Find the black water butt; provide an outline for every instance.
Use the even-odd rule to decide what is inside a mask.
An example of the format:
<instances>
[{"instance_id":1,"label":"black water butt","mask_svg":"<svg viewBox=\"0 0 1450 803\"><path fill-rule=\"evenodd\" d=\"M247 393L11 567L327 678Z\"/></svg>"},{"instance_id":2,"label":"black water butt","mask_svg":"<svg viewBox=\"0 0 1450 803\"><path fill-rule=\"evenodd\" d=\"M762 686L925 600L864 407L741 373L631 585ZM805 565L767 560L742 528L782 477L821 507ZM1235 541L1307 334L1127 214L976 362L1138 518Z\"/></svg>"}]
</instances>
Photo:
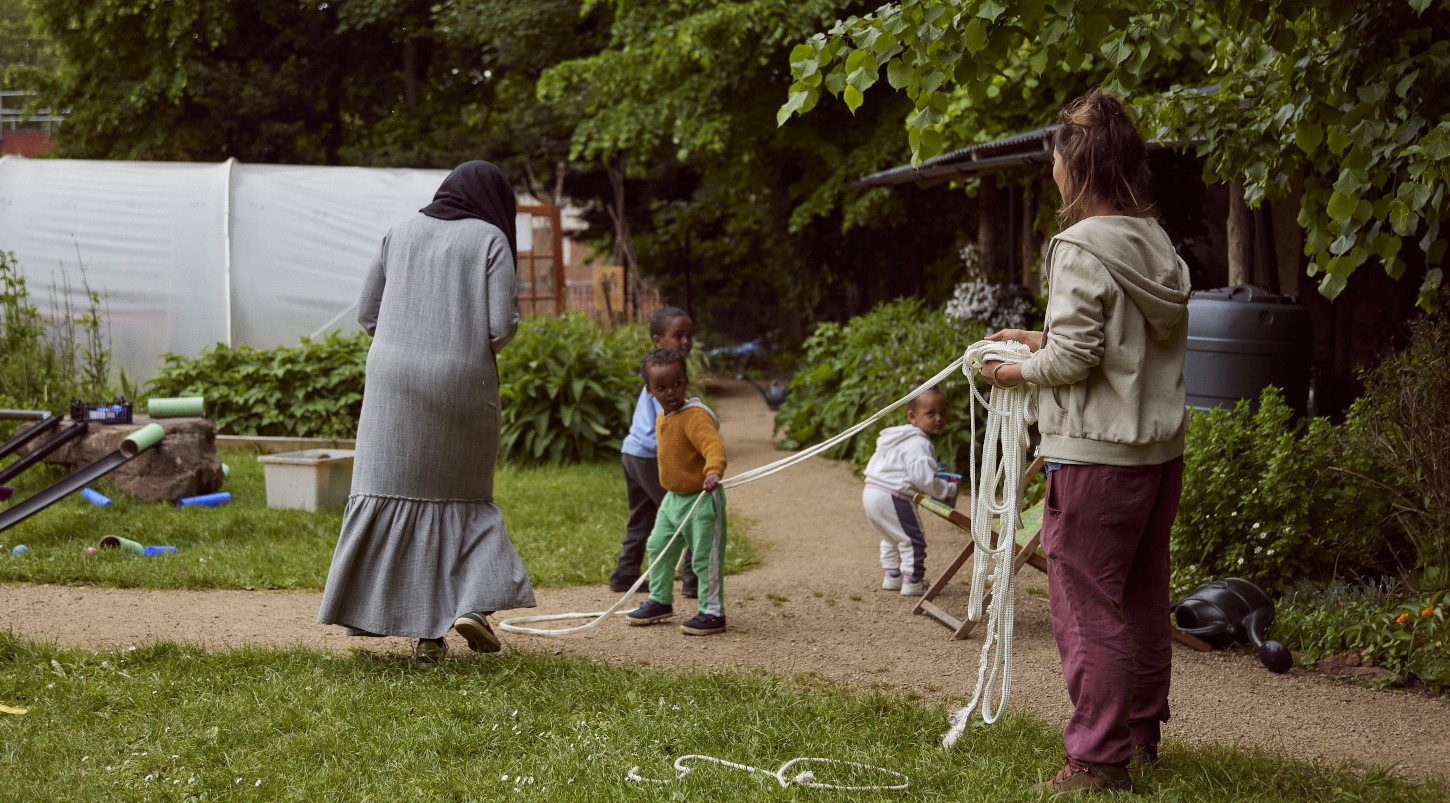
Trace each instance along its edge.
<instances>
[{"instance_id":1,"label":"black water butt","mask_svg":"<svg viewBox=\"0 0 1450 803\"><path fill-rule=\"evenodd\" d=\"M1276 294L1249 284L1194 292L1189 299L1189 331L1184 373L1188 406L1202 410L1218 407L1232 408L1241 399L1257 399L1264 386L1277 385L1283 392L1286 403L1302 416L1308 408L1312 354L1312 330L1309 312L1291 296Z\"/></svg>"}]
</instances>

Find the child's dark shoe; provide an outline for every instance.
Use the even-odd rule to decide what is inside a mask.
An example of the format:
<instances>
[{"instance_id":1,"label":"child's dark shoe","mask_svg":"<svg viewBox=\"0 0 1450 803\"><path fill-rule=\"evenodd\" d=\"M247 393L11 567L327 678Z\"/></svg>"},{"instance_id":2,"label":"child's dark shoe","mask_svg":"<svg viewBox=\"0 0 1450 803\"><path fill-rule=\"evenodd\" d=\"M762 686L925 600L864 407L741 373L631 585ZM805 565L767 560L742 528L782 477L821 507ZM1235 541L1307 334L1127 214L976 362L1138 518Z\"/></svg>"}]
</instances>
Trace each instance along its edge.
<instances>
[{"instance_id":1,"label":"child's dark shoe","mask_svg":"<svg viewBox=\"0 0 1450 803\"><path fill-rule=\"evenodd\" d=\"M720 634L724 632L726 627L726 617L703 613L699 613L681 626L682 632L688 635L695 635L699 636Z\"/></svg>"},{"instance_id":2,"label":"child's dark shoe","mask_svg":"<svg viewBox=\"0 0 1450 803\"><path fill-rule=\"evenodd\" d=\"M627 614L628 624L640 626L648 625L673 616L673 607L669 605L664 605L649 598L635 610Z\"/></svg>"},{"instance_id":3,"label":"child's dark shoe","mask_svg":"<svg viewBox=\"0 0 1450 803\"><path fill-rule=\"evenodd\" d=\"M683 597L694 599L698 599L698 583L690 583L684 582L682 584L681 593Z\"/></svg>"}]
</instances>

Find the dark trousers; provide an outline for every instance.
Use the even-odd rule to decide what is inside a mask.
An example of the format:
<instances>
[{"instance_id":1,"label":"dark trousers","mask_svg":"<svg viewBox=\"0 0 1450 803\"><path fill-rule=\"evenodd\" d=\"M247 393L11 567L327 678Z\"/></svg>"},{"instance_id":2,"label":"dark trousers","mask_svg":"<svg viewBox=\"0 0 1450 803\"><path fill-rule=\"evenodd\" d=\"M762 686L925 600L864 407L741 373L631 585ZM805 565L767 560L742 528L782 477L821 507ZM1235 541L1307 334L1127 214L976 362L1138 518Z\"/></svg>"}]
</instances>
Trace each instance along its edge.
<instances>
[{"instance_id":1,"label":"dark trousers","mask_svg":"<svg viewBox=\"0 0 1450 803\"><path fill-rule=\"evenodd\" d=\"M1184 463L1181 457L1157 466L1065 465L1049 473L1041 542L1047 556L1051 617L1065 680L1075 710L1063 728L1066 756L1083 762L1124 765L1133 754L1135 744L1158 743L1161 723L1167 721L1172 648L1169 613L1169 536L1179 503Z\"/></svg>"},{"instance_id":2,"label":"dark trousers","mask_svg":"<svg viewBox=\"0 0 1450 803\"><path fill-rule=\"evenodd\" d=\"M642 573L648 539L654 527L657 512L666 492L659 482L657 458L645 458L622 453L622 463L626 484L629 513L625 536L617 565L609 580L612 586L632 584ZM683 588L690 590L697 588L698 581L691 564L692 556L687 550L683 571ZM665 572L673 567L664 567Z\"/></svg>"}]
</instances>

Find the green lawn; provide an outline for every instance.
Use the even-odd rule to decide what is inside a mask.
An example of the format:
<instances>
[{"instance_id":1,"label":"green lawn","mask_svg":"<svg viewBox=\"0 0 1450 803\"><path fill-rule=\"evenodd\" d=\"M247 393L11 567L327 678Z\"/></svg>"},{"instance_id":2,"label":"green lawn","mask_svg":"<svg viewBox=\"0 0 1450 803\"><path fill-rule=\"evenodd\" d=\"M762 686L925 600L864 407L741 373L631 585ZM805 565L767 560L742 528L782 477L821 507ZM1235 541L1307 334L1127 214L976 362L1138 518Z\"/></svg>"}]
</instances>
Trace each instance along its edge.
<instances>
[{"instance_id":1,"label":"green lawn","mask_svg":"<svg viewBox=\"0 0 1450 803\"><path fill-rule=\"evenodd\" d=\"M263 468L251 451L222 450L221 455L232 471L223 489L233 494L233 502L216 508L177 508L172 504L136 501L102 480L95 489L113 500L111 507L96 507L75 493L0 535L0 582L34 582L153 588L258 588L321 589L342 520L341 511L274 510L267 507ZM616 561L627 513L623 476L617 462L528 469L501 466L496 479L496 498L505 516L509 532L535 585L549 587L605 582ZM148 545L176 545L174 554L149 559L106 549L90 557L84 551L110 533ZM732 516L726 572L752 565L757 560L740 520ZM60 467L41 464L19 475L12 504L63 476ZM25 555L10 554L17 543L30 547Z\"/></svg>"},{"instance_id":2,"label":"green lawn","mask_svg":"<svg viewBox=\"0 0 1450 803\"><path fill-rule=\"evenodd\" d=\"M1015 716L970 730L952 753L938 746L949 711L903 695L858 694L812 675L781 679L736 672L668 672L598 666L581 659L511 652L499 657L454 659L427 673L413 670L406 656L247 648L219 653L165 643L104 654L56 648L0 634L0 704L28 709L27 715L0 715L0 800L515 800L1041 800L1030 785L1055 772L1061 761L1060 733L1031 717ZM1136 774L1144 800L1290 803L1331 800L1440 801L1445 785L1406 785L1382 774L1313 767L1228 748L1192 748L1169 742L1159 767ZM675 756L701 753L773 771L789 759L805 756L838 759L894 769L911 779L905 792L855 793L781 788L773 778L699 763L687 778L662 787L629 781L625 774L635 765L643 777L670 778ZM897 782L870 770L809 766L821 782L865 785Z\"/></svg>"}]
</instances>

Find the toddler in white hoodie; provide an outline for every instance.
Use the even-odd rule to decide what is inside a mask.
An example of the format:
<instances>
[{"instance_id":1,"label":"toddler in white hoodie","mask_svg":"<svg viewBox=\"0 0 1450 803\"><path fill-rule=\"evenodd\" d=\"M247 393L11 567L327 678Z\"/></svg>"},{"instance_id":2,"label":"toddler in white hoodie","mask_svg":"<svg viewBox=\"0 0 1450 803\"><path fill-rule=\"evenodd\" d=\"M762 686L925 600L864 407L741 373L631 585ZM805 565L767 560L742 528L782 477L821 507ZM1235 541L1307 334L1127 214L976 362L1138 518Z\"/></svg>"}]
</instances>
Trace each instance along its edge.
<instances>
[{"instance_id":1,"label":"toddler in white hoodie","mask_svg":"<svg viewBox=\"0 0 1450 803\"><path fill-rule=\"evenodd\" d=\"M924 576L926 551L924 533L913 502L913 493L923 493L940 498L956 495L956 484L937 477L937 463L930 438L941 433L945 427L946 397L934 386L913 399L906 407L909 424L886 428L879 436L875 452L866 467L863 505L868 519L881 536L880 559L884 574L882 589L897 590L904 596L921 596L930 585Z\"/></svg>"}]
</instances>

